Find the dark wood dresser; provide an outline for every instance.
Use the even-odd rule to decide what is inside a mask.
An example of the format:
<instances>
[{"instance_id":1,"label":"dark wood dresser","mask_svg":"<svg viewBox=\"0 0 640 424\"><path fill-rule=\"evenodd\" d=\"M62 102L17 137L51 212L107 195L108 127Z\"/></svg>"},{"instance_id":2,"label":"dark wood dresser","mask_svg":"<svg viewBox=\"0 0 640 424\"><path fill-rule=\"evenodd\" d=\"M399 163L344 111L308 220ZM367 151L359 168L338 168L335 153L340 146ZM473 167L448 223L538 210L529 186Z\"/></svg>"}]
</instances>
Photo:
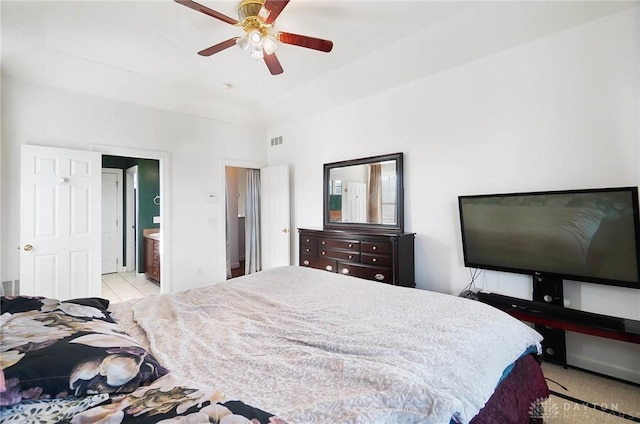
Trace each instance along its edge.
<instances>
[{"instance_id":1,"label":"dark wood dresser","mask_svg":"<svg viewBox=\"0 0 640 424\"><path fill-rule=\"evenodd\" d=\"M406 287L415 287L414 256L415 233L389 234L380 234L299 228L299 265L350 275L355 277L378 281Z\"/></svg>"}]
</instances>

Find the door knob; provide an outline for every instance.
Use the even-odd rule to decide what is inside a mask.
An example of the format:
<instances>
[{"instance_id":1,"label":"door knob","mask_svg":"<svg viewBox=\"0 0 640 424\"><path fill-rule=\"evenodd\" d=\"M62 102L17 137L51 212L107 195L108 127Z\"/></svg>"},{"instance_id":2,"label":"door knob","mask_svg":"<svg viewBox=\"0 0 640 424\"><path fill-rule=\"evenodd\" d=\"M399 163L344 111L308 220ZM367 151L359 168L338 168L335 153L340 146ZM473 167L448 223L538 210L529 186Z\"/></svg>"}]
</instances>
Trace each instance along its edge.
<instances>
[{"instance_id":1,"label":"door knob","mask_svg":"<svg viewBox=\"0 0 640 424\"><path fill-rule=\"evenodd\" d=\"M285 228L283 229L282 230L283 233L288 233L288 228Z\"/></svg>"},{"instance_id":2,"label":"door knob","mask_svg":"<svg viewBox=\"0 0 640 424\"><path fill-rule=\"evenodd\" d=\"M27 244L22 248L26 251L31 251L33 248L33 246L29 244Z\"/></svg>"}]
</instances>

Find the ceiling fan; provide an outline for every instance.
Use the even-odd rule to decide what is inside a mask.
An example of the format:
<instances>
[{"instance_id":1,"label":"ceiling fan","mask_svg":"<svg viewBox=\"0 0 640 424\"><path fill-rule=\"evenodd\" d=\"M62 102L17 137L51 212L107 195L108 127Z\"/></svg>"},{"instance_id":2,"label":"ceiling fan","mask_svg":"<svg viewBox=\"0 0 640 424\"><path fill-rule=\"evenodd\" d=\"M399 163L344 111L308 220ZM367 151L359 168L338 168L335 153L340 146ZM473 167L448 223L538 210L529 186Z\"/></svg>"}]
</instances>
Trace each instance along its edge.
<instances>
[{"instance_id":1,"label":"ceiling fan","mask_svg":"<svg viewBox=\"0 0 640 424\"><path fill-rule=\"evenodd\" d=\"M283 73L283 69L275 53L277 46L277 41L283 43L307 48L324 52L330 52L333 47L333 41L302 35L279 31L273 31L273 26L276 19L289 2L291 0L242 0L238 8L239 21L191 0L175 0L176 2L229 24L241 27L247 33L242 37L235 37L219 43L198 52L201 56L210 56L235 45L237 45L244 50L249 50L253 58L258 59L263 58L271 74L275 75Z\"/></svg>"}]
</instances>

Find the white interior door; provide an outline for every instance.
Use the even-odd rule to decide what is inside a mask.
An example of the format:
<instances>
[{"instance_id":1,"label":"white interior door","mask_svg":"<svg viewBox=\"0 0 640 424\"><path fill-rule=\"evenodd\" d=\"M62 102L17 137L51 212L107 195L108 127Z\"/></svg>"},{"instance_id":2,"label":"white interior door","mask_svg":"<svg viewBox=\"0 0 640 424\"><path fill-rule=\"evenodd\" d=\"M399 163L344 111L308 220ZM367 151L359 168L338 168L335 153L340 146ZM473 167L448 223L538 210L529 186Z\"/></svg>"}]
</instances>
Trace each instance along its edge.
<instances>
[{"instance_id":1,"label":"white interior door","mask_svg":"<svg viewBox=\"0 0 640 424\"><path fill-rule=\"evenodd\" d=\"M20 240L20 266L21 294L40 295L62 299L101 295L100 258L101 245L100 228L101 154L97 152L81 151L37 146L23 145L21 152Z\"/></svg>"},{"instance_id":2,"label":"white interior door","mask_svg":"<svg viewBox=\"0 0 640 424\"><path fill-rule=\"evenodd\" d=\"M366 184L362 183L348 181L343 194L343 216L345 221L352 222L367 222L366 215L367 193Z\"/></svg>"},{"instance_id":3,"label":"white interior door","mask_svg":"<svg viewBox=\"0 0 640 424\"><path fill-rule=\"evenodd\" d=\"M122 254L122 238L121 225L123 212L122 207L122 170L118 169L102 169L101 220L101 237L102 243L101 264L101 270L102 274L119 272L119 266L122 262L121 258Z\"/></svg>"},{"instance_id":4,"label":"white interior door","mask_svg":"<svg viewBox=\"0 0 640 424\"><path fill-rule=\"evenodd\" d=\"M290 209L289 176L288 164L272 167L262 168L260 177L261 183L260 189L262 238L261 248L262 254L262 270L275 267L290 265Z\"/></svg>"}]
</instances>

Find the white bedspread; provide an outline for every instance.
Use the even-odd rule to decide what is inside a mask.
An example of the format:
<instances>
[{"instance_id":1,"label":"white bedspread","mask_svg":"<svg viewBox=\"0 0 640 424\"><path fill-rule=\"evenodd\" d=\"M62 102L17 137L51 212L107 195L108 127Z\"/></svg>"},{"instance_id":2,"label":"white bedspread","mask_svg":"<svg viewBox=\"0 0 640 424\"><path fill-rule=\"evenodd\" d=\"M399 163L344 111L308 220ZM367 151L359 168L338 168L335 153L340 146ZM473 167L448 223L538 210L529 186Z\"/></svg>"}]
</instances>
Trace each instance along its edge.
<instances>
[{"instance_id":1,"label":"white bedspread","mask_svg":"<svg viewBox=\"0 0 640 424\"><path fill-rule=\"evenodd\" d=\"M136 337L143 339L159 362L174 372L216 387L227 394L282 417L290 423L449 423L453 415L465 423L476 415L493 392L504 369L518 358L529 345L538 345L542 338L529 327L504 313L479 302L417 289L403 288L302 267L282 267L200 288L172 294L152 296L110 306L115 318Z\"/></svg>"}]
</instances>

